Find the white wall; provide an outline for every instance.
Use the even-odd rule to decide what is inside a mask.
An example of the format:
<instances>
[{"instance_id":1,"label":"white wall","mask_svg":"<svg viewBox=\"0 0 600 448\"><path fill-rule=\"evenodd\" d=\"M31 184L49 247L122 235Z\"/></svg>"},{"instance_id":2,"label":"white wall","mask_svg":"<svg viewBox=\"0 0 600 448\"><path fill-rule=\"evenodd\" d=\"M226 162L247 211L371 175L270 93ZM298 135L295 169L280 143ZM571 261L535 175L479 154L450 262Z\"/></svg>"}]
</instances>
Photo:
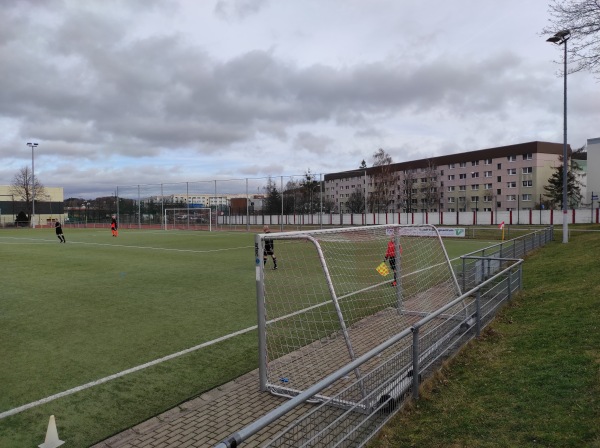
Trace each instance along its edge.
<instances>
[{"instance_id":1,"label":"white wall","mask_svg":"<svg viewBox=\"0 0 600 448\"><path fill-rule=\"evenodd\" d=\"M596 195L600 195L600 138L587 139L587 193L584 202L591 203L591 196L592 192Z\"/></svg>"}]
</instances>

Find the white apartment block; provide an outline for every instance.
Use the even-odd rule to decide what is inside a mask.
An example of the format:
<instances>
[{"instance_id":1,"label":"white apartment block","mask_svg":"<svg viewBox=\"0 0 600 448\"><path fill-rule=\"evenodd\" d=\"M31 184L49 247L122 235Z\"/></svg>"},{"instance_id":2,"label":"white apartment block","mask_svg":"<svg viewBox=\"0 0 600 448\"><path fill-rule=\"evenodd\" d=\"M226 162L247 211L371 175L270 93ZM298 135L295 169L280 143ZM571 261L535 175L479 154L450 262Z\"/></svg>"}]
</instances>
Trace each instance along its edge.
<instances>
[{"instance_id":1,"label":"white apartment block","mask_svg":"<svg viewBox=\"0 0 600 448\"><path fill-rule=\"evenodd\" d=\"M231 194L218 195L210 194L182 194L176 194L160 196L153 196L144 200L152 200L156 202L160 202L164 199L172 203L185 204L189 204L190 207L208 207L220 209L228 206L231 199L239 197L239 195Z\"/></svg>"},{"instance_id":2,"label":"white apartment block","mask_svg":"<svg viewBox=\"0 0 600 448\"><path fill-rule=\"evenodd\" d=\"M556 167L562 164L563 143L532 142L392 164L390 168L395 175L392 185L386 185L390 200L386 210L371 210L372 206L367 205L367 212L417 212L503 211L508 211L533 209L544 200L545 188ZM325 175L325 199L333 201L339 213L351 213L349 201L353 192L360 190L367 197L377 189L379 167L368 168L329 174ZM596 140L598 160L600 166L600 139ZM600 184L596 191L600 191Z\"/></svg>"}]
</instances>

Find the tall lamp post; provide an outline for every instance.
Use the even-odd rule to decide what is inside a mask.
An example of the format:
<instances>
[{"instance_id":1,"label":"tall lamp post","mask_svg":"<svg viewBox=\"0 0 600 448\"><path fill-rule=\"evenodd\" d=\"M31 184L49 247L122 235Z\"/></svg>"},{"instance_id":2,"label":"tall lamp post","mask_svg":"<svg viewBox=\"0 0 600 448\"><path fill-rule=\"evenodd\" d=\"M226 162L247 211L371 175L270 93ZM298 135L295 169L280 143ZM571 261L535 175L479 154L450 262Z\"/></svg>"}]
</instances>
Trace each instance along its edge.
<instances>
[{"instance_id":1,"label":"tall lamp post","mask_svg":"<svg viewBox=\"0 0 600 448\"><path fill-rule=\"evenodd\" d=\"M34 161L34 150L38 145L38 143L33 143L29 142L28 141L27 146L31 147L32 155L32 204L31 223L31 227L35 228L35 220L34 222L35 214L35 184Z\"/></svg>"},{"instance_id":2,"label":"tall lamp post","mask_svg":"<svg viewBox=\"0 0 600 448\"><path fill-rule=\"evenodd\" d=\"M571 36L570 30L563 30L558 32L553 36L547 39L547 41L558 45L564 45L564 67L563 71L564 83L564 107L563 111L564 129L563 152L563 243L568 243L568 208L567 199L568 195L567 190L567 175L568 171L567 146L567 41Z\"/></svg>"}]
</instances>

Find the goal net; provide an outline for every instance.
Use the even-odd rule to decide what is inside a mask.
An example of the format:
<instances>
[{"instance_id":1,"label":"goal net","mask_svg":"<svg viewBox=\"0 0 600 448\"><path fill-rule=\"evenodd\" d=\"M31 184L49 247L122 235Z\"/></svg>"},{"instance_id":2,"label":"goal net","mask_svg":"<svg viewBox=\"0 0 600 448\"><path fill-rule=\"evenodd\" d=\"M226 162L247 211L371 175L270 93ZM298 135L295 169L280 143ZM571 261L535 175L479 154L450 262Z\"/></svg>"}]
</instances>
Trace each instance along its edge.
<instances>
[{"instance_id":1,"label":"goal net","mask_svg":"<svg viewBox=\"0 0 600 448\"><path fill-rule=\"evenodd\" d=\"M385 225L300 232L260 234L256 236L256 271L259 333L260 369L261 389L292 397L409 327L418 320L460 296L460 289L437 229L428 225L412 226ZM275 270L271 254L264 264L265 240L273 241L273 254L278 262Z\"/></svg>"},{"instance_id":2,"label":"goal net","mask_svg":"<svg viewBox=\"0 0 600 448\"><path fill-rule=\"evenodd\" d=\"M164 210L164 226L165 230L206 230L211 231L213 227L213 214L210 208L172 208Z\"/></svg>"}]
</instances>

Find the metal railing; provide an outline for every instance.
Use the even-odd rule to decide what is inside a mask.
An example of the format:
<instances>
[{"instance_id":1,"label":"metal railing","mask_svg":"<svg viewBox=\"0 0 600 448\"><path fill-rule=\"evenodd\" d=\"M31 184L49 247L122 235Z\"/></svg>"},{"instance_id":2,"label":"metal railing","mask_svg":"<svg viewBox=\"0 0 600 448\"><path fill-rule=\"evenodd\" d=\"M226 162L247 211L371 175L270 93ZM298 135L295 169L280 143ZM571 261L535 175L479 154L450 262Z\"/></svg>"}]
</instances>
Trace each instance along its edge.
<instances>
[{"instance_id":1,"label":"metal railing","mask_svg":"<svg viewBox=\"0 0 600 448\"><path fill-rule=\"evenodd\" d=\"M452 265L455 271L463 292L473 287L500 270L501 267L500 258L522 258L528 253L553 241L554 236L553 227L550 226L513 239L509 240L466 254L460 258L460 263Z\"/></svg>"},{"instance_id":2,"label":"metal railing","mask_svg":"<svg viewBox=\"0 0 600 448\"><path fill-rule=\"evenodd\" d=\"M443 360L454 355L467 341L480 335L483 328L490 323L500 307L522 288L522 256L552 240L553 228L549 228L463 256L457 270L457 277L462 278L463 294L378 346L374 348L254 422L233 434L216 446L220 448L236 447L304 403L342 379L346 380L346 386L328 400L315 406L279 433L261 445L267 447L338 447L360 447L367 443L393 415L409 397L417 400L421 381L435 371ZM363 365L382 357L382 353L390 353L365 375L348 384L349 374ZM355 397L366 388L370 393L357 402Z\"/></svg>"}]
</instances>

